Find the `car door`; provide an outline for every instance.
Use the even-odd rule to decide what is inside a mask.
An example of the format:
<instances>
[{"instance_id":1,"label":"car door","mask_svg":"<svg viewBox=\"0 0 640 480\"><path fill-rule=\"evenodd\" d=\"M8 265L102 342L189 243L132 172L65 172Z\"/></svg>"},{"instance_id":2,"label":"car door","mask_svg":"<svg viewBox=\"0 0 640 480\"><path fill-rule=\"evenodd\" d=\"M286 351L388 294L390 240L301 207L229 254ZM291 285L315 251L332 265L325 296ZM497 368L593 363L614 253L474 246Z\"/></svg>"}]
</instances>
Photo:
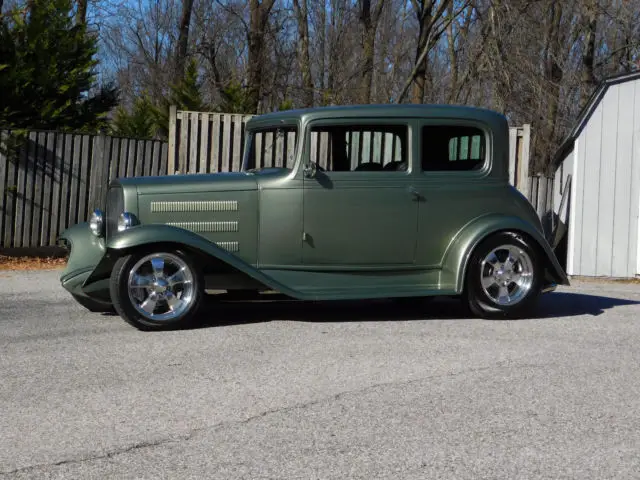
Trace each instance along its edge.
<instances>
[{"instance_id":1,"label":"car door","mask_svg":"<svg viewBox=\"0 0 640 480\"><path fill-rule=\"evenodd\" d=\"M503 183L492 181L488 177L488 162L491 145L489 131L476 122L457 120L431 120L420 122L416 135L419 136L419 148L416 154L420 161L420 166L416 173L415 187L423 198L419 212L418 229L420 241L416 253L416 264L427 267L435 267L440 265L451 242L462 228L474 219L493 211L502 211L509 206L504 204L504 196L500 187Z\"/></svg>"},{"instance_id":2,"label":"car door","mask_svg":"<svg viewBox=\"0 0 640 480\"><path fill-rule=\"evenodd\" d=\"M304 163L315 167L315 172L306 171L303 186L303 263L308 266L374 267L412 265L415 259L418 214L419 202L411 190L411 177L407 168L409 157L409 128L402 120L383 124L354 122L345 120L311 122L305 140Z\"/></svg>"}]
</instances>

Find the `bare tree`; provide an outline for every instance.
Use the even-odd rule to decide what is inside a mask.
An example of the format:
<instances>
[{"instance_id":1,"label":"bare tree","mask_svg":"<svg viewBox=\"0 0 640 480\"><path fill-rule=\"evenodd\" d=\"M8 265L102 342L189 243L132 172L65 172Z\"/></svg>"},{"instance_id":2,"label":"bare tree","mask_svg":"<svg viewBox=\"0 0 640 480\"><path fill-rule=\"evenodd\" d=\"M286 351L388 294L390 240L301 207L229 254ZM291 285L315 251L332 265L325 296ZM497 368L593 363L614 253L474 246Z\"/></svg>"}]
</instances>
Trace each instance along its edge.
<instances>
[{"instance_id":1,"label":"bare tree","mask_svg":"<svg viewBox=\"0 0 640 480\"><path fill-rule=\"evenodd\" d=\"M259 107L261 96L261 90L265 59L264 50L264 44L269 16L276 0L250 0L249 4L250 10L250 27L248 33L248 90L247 92L248 104L251 111L257 112Z\"/></svg>"},{"instance_id":2,"label":"bare tree","mask_svg":"<svg viewBox=\"0 0 640 480\"><path fill-rule=\"evenodd\" d=\"M77 0L76 23L79 25L86 24L87 11L88 7L88 0Z\"/></svg>"},{"instance_id":3,"label":"bare tree","mask_svg":"<svg viewBox=\"0 0 640 480\"><path fill-rule=\"evenodd\" d=\"M359 101L362 103L369 103L371 98L372 81L375 53L375 42L378 25L386 0L378 0L374 10L371 10L371 0L359 0L360 10L360 20L363 29L362 36L363 63L361 76Z\"/></svg>"},{"instance_id":4,"label":"bare tree","mask_svg":"<svg viewBox=\"0 0 640 480\"><path fill-rule=\"evenodd\" d=\"M303 91L302 100L303 105L308 107L314 105L314 84L312 79L309 52L309 25L307 0L293 0L294 9L297 21L298 29L298 58L299 66L301 71Z\"/></svg>"},{"instance_id":5,"label":"bare tree","mask_svg":"<svg viewBox=\"0 0 640 480\"><path fill-rule=\"evenodd\" d=\"M179 26L179 32L178 41L176 46L175 59L175 63L174 82L177 82L183 78L184 74L186 58L188 53L189 32L194 0L182 0L182 11Z\"/></svg>"}]
</instances>

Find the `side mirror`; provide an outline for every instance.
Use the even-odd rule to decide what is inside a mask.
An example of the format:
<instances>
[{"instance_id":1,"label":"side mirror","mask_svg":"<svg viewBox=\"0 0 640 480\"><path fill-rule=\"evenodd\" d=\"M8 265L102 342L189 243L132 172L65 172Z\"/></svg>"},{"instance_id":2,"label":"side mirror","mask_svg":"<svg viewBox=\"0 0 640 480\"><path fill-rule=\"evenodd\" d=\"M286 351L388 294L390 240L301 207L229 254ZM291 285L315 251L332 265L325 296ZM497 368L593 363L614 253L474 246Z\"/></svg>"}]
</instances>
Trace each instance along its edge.
<instances>
[{"instance_id":1,"label":"side mirror","mask_svg":"<svg viewBox=\"0 0 640 480\"><path fill-rule=\"evenodd\" d=\"M305 165L303 172L305 177L310 178L312 178L316 176L317 170L317 164L314 162L309 162L309 163Z\"/></svg>"}]
</instances>

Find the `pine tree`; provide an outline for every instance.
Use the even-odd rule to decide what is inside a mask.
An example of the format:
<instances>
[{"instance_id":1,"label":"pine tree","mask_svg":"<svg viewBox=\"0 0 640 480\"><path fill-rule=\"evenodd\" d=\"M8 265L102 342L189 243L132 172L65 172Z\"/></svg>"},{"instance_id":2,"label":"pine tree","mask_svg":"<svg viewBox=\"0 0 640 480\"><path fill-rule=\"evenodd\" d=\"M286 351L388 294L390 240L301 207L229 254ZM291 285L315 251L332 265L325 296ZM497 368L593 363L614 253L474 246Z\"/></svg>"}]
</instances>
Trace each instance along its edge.
<instances>
[{"instance_id":1,"label":"pine tree","mask_svg":"<svg viewBox=\"0 0 640 480\"><path fill-rule=\"evenodd\" d=\"M117 89L109 85L97 86L97 39L88 33L84 23L76 24L74 20L72 0L30 0L26 9L15 9L0 18L0 127L56 130L95 131L107 123L106 115L117 104Z\"/></svg>"}]
</instances>

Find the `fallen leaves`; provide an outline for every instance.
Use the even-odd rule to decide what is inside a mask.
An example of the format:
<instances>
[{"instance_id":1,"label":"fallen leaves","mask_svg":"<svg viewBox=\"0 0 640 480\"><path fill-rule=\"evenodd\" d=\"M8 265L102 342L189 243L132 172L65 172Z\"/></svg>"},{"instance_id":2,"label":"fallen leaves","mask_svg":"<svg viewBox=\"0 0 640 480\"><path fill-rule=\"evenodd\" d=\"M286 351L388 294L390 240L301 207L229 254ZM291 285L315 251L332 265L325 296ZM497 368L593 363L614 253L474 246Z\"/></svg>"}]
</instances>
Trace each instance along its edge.
<instances>
[{"instance_id":1,"label":"fallen leaves","mask_svg":"<svg viewBox=\"0 0 640 480\"><path fill-rule=\"evenodd\" d=\"M16 271L35 270L49 270L61 268L65 266L67 259L64 257L33 257L27 256L15 257L0 255L0 270L12 270Z\"/></svg>"}]
</instances>

